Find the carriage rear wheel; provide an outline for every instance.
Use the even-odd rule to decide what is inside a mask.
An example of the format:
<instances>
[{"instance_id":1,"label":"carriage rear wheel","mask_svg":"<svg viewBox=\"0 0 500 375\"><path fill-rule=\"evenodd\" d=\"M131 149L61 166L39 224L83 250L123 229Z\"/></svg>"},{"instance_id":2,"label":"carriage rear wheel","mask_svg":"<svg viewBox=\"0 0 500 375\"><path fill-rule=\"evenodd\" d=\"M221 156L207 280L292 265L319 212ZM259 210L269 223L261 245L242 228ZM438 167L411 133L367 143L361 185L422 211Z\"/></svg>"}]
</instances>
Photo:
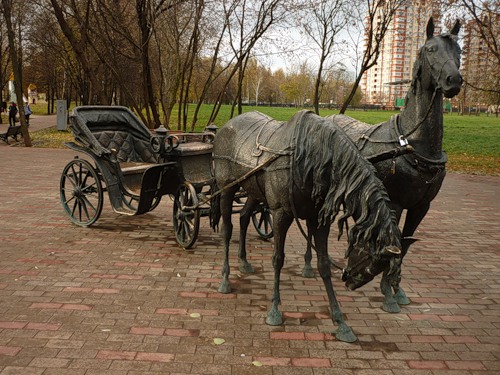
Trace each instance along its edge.
<instances>
[{"instance_id":1,"label":"carriage rear wheel","mask_svg":"<svg viewBox=\"0 0 500 375\"><path fill-rule=\"evenodd\" d=\"M99 217L102 211L103 205L103 190L100 176L95 168L86 160L76 158L68 163L65 167L62 173L60 183L60 196L63 207L73 223L85 227L92 225Z\"/></svg>"},{"instance_id":2,"label":"carriage rear wheel","mask_svg":"<svg viewBox=\"0 0 500 375\"><path fill-rule=\"evenodd\" d=\"M173 209L173 224L177 242L184 248L187 249L191 248L195 243L198 237L200 222L200 210L197 208L193 208L198 205L198 200L196 191L193 185L186 181L179 189L175 195Z\"/></svg>"},{"instance_id":3,"label":"carriage rear wheel","mask_svg":"<svg viewBox=\"0 0 500 375\"><path fill-rule=\"evenodd\" d=\"M265 239L263 240L268 240L273 237L273 230L272 232L273 220L272 215L270 209L265 205L259 204L255 211L252 215L252 221L255 228L260 238Z\"/></svg>"}]
</instances>

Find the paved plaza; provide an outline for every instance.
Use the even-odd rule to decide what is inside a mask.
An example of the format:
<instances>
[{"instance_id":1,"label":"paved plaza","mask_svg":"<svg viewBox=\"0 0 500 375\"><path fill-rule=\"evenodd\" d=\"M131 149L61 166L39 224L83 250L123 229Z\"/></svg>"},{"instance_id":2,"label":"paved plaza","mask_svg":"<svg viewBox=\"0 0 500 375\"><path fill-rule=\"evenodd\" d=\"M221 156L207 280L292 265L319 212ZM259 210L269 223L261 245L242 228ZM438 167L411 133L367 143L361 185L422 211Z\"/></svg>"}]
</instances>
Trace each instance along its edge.
<instances>
[{"instance_id":1,"label":"paved plaza","mask_svg":"<svg viewBox=\"0 0 500 375\"><path fill-rule=\"evenodd\" d=\"M321 375L325 374L366 375L437 375L500 374L500 178L450 174L416 235L420 240L413 245L404 261L402 285L412 302L396 315L382 312L379 278L356 291L347 291L335 272L334 285L347 321L359 338L353 345L337 341L330 333L336 328L329 317L326 294L320 278L305 279L300 276L305 242L295 225L291 228L286 245L287 255L282 275L282 310L286 319L282 326L272 327L265 324L265 317L271 301L273 279L272 242L261 241L252 227L249 231L248 252L256 273L244 274L238 271L236 254L238 225L236 215L230 278L234 293L223 296L217 292L223 258L220 234L210 231L207 218L203 218L198 241L194 249L186 252L176 244L172 226L172 203L167 196L155 211L141 216L116 215L112 210L107 196L101 217L92 228L82 228L71 224L59 201L59 181L62 169L76 154L70 150L34 149L1 144L0 153L0 374L47 375L218 374ZM336 228L332 228L330 252L338 262L344 263L345 238L337 242ZM218 346L213 339L224 339Z\"/></svg>"}]
</instances>

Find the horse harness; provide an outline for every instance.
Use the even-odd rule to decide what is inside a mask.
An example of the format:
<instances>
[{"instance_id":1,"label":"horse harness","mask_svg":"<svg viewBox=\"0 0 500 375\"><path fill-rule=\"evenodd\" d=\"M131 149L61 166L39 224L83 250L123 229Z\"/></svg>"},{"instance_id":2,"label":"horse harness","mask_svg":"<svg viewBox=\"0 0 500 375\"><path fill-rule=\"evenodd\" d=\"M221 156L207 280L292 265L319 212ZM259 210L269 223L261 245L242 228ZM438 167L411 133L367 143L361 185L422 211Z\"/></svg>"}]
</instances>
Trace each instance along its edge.
<instances>
[{"instance_id":1,"label":"horse harness","mask_svg":"<svg viewBox=\"0 0 500 375\"><path fill-rule=\"evenodd\" d=\"M440 159L427 158L418 152L410 144L407 138L416 131L422 122L418 123L410 132L404 134L401 129L401 119L399 114L391 117L390 121L396 138L388 141L374 139L371 137L382 124L371 127L367 132L363 133L356 143L359 150L362 151L367 143L379 143L394 144L399 145L393 150L389 151L388 155L392 155L392 162L390 174L395 174L396 170L396 157L401 156L420 174L427 184L433 183L444 170L448 159L446 153L442 152ZM372 162L380 161L385 159L374 160L373 156L366 158ZM423 175L431 175L431 179L426 179ZM403 148L409 148L408 151L404 152Z\"/></svg>"}]
</instances>

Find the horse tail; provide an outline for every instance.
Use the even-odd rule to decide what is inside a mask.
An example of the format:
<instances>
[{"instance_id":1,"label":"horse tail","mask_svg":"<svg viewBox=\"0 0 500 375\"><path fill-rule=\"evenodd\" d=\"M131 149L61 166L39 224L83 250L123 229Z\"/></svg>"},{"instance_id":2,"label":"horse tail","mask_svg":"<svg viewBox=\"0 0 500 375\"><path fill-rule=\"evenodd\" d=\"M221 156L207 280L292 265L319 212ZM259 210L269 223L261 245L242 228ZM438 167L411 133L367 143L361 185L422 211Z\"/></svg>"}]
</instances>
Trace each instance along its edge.
<instances>
[{"instance_id":1,"label":"horse tail","mask_svg":"<svg viewBox=\"0 0 500 375\"><path fill-rule=\"evenodd\" d=\"M218 194L218 195L211 199L209 215L210 223L211 228L216 232L218 231L220 219L221 217L220 198L220 194ZM215 179L211 184L210 188L212 193L218 191L218 188Z\"/></svg>"}]
</instances>

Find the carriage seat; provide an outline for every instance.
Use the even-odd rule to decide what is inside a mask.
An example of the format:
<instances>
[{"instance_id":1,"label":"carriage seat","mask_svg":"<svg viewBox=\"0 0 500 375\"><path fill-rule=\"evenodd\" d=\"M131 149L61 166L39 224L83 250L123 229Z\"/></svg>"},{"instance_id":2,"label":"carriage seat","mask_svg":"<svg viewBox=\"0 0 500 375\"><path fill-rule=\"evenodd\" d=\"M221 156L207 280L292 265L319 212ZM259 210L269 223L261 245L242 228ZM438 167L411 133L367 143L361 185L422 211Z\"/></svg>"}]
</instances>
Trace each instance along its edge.
<instances>
[{"instance_id":1,"label":"carriage seat","mask_svg":"<svg viewBox=\"0 0 500 375\"><path fill-rule=\"evenodd\" d=\"M187 143L182 143L176 148L171 153L177 156L184 156L203 155L212 153L213 145L212 143L198 142L189 142Z\"/></svg>"},{"instance_id":2,"label":"carriage seat","mask_svg":"<svg viewBox=\"0 0 500 375\"><path fill-rule=\"evenodd\" d=\"M131 162L121 162L123 163L119 163L121 171L122 171L123 175L138 174L143 174L145 170L153 165L155 165L155 163L151 163Z\"/></svg>"},{"instance_id":3,"label":"carriage seat","mask_svg":"<svg viewBox=\"0 0 500 375\"><path fill-rule=\"evenodd\" d=\"M120 163L158 163L158 155L151 151L150 143L133 136L130 132L106 130L107 131L94 132L93 134L99 143L105 148L113 152Z\"/></svg>"}]
</instances>

